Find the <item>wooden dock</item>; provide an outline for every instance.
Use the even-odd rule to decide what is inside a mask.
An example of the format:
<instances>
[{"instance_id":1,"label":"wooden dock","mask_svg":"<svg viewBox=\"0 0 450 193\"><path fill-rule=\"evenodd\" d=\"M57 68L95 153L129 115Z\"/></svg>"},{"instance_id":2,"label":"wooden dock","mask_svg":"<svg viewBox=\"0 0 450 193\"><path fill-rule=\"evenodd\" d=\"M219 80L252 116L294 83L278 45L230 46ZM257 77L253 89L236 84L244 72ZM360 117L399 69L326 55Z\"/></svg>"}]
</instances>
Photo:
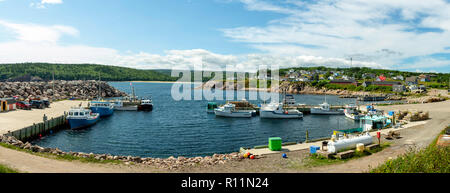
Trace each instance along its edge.
<instances>
[{"instance_id":1,"label":"wooden dock","mask_svg":"<svg viewBox=\"0 0 450 193\"><path fill-rule=\"evenodd\" d=\"M15 138L20 140L24 142L33 140L51 133L67 128L66 115L62 115L62 116L54 118L49 119L39 123L17 130L10 132L5 135L9 136L14 136Z\"/></svg>"}]
</instances>

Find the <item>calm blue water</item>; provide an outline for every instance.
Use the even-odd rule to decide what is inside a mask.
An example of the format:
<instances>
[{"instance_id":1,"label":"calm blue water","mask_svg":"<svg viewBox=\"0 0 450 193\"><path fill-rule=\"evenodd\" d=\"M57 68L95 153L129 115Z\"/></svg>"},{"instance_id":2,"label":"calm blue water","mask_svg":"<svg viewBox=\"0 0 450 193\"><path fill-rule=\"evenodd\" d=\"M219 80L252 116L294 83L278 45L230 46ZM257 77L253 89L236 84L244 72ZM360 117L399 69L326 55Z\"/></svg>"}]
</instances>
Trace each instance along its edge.
<instances>
[{"instance_id":1,"label":"calm blue water","mask_svg":"<svg viewBox=\"0 0 450 193\"><path fill-rule=\"evenodd\" d=\"M359 124L342 116L305 115L304 119L294 120L273 120L261 119L257 116L250 119L244 118L225 118L217 117L213 114L206 114L207 100L197 101L193 100L187 101L174 101L171 96L172 83L133 83L138 96L152 96L155 109L151 112L116 112L113 116L103 119L95 125L88 129L80 131L65 130L32 142L43 147L57 147L65 151L72 151L90 153L109 153L113 155L128 155L145 157L200 156L211 155L215 153L228 153L238 151L240 147L250 147L267 144L268 138L277 136L282 138L284 142L305 141L305 131L308 130L310 138L318 138L331 136L333 128L353 128L359 126ZM324 100L324 96L308 95L294 95L298 103L313 104L321 104ZM327 96L328 104L339 104L354 103L355 99L341 99L336 96ZM111 85L128 93L130 92L129 83L125 82L112 82ZM261 101L250 101L254 104L259 104ZM221 104L226 101L216 101Z\"/></svg>"}]
</instances>

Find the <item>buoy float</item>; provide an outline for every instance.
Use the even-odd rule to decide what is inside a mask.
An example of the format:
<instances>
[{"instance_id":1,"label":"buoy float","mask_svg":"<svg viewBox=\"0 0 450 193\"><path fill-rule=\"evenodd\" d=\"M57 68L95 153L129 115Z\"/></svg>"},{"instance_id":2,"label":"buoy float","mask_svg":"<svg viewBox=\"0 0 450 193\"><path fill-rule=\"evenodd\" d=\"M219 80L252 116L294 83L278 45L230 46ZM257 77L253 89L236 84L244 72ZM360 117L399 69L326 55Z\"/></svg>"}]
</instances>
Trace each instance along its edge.
<instances>
[{"instance_id":1,"label":"buoy float","mask_svg":"<svg viewBox=\"0 0 450 193\"><path fill-rule=\"evenodd\" d=\"M251 154L250 159L255 159L255 157L256 156L252 155Z\"/></svg>"},{"instance_id":2,"label":"buoy float","mask_svg":"<svg viewBox=\"0 0 450 193\"><path fill-rule=\"evenodd\" d=\"M282 156L283 158L287 158L287 154L283 153Z\"/></svg>"},{"instance_id":3,"label":"buoy float","mask_svg":"<svg viewBox=\"0 0 450 193\"><path fill-rule=\"evenodd\" d=\"M244 154L244 158L248 158L250 155L250 153L248 152Z\"/></svg>"}]
</instances>

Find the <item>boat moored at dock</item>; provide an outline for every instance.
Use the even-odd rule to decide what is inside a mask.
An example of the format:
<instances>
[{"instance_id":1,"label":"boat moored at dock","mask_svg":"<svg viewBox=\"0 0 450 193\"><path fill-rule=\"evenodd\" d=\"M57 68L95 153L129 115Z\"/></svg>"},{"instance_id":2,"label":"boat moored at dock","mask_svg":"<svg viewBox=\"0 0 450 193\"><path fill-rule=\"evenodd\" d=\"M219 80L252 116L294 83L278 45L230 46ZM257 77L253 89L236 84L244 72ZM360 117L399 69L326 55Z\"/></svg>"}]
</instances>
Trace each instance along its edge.
<instances>
[{"instance_id":1,"label":"boat moored at dock","mask_svg":"<svg viewBox=\"0 0 450 193\"><path fill-rule=\"evenodd\" d=\"M344 110L342 109L332 109L330 105L326 102L323 103L318 106L320 107L314 107L310 109L311 113L311 114L324 115L340 115L344 114Z\"/></svg>"},{"instance_id":2,"label":"boat moored at dock","mask_svg":"<svg viewBox=\"0 0 450 193\"><path fill-rule=\"evenodd\" d=\"M286 109L283 107L283 103L268 103L270 104L261 105L260 116L262 118L270 118L287 119L303 118L303 113L295 109Z\"/></svg>"},{"instance_id":3,"label":"boat moored at dock","mask_svg":"<svg viewBox=\"0 0 450 193\"><path fill-rule=\"evenodd\" d=\"M138 109L138 105L125 105L123 101L119 100L115 101L110 102L113 104L114 108L114 110L119 111L137 111Z\"/></svg>"},{"instance_id":4,"label":"boat moored at dock","mask_svg":"<svg viewBox=\"0 0 450 193\"><path fill-rule=\"evenodd\" d=\"M214 110L215 116L226 117L245 118L251 118L253 115L253 111L249 110L237 110L235 104L228 103L223 106L215 109Z\"/></svg>"},{"instance_id":5,"label":"boat moored at dock","mask_svg":"<svg viewBox=\"0 0 450 193\"><path fill-rule=\"evenodd\" d=\"M141 101L141 102L137 107L139 111L151 111L153 110L153 106L152 99L144 99L142 100Z\"/></svg>"},{"instance_id":6,"label":"boat moored at dock","mask_svg":"<svg viewBox=\"0 0 450 193\"><path fill-rule=\"evenodd\" d=\"M77 129L82 129L88 127L97 123L101 116L97 113L92 113L91 109L80 108L82 107L78 108L73 108L69 110L69 113L66 119L67 119L70 127L70 129L76 130Z\"/></svg>"},{"instance_id":7,"label":"boat moored at dock","mask_svg":"<svg viewBox=\"0 0 450 193\"><path fill-rule=\"evenodd\" d=\"M111 116L112 115L114 111L114 107L113 103L109 102L101 101L91 101L89 104L89 108L91 109L93 113L98 113L100 116L101 117Z\"/></svg>"},{"instance_id":8,"label":"boat moored at dock","mask_svg":"<svg viewBox=\"0 0 450 193\"><path fill-rule=\"evenodd\" d=\"M207 113L214 113L214 109L218 108L218 106L216 102L208 102L207 107Z\"/></svg>"},{"instance_id":9,"label":"boat moored at dock","mask_svg":"<svg viewBox=\"0 0 450 193\"><path fill-rule=\"evenodd\" d=\"M364 117L364 115L358 112L357 107L358 106L352 105L347 105L344 110L344 112L345 116L351 119L356 120L360 120L361 117Z\"/></svg>"}]
</instances>

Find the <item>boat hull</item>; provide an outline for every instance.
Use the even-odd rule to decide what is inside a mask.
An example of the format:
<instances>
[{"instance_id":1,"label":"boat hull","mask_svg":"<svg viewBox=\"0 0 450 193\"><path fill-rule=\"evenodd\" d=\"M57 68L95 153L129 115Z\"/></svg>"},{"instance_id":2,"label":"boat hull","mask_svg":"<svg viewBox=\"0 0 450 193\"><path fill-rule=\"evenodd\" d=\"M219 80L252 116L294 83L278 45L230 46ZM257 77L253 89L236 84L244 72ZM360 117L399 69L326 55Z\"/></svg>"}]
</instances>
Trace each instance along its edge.
<instances>
[{"instance_id":1,"label":"boat hull","mask_svg":"<svg viewBox=\"0 0 450 193\"><path fill-rule=\"evenodd\" d=\"M344 114L344 112L339 110L335 110L325 111L321 109L316 108L312 108L310 109L311 113L311 114L322 115L340 115Z\"/></svg>"},{"instance_id":2,"label":"boat hull","mask_svg":"<svg viewBox=\"0 0 450 193\"><path fill-rule=\"evenodd\" d=\"M75 130L83 129L93 125L97 123L101 117L98 115L91 119L68 119L68 124L69 122L70 129Z\"/></svg>"},{"instance_id":3,"label":"boat hull","mask_svg":"<svg viewBox=\"0 0 450 193\"><path fill-rule=\"evenodd\" d=\"M153 105L138 105L138 110L141 111L152 111L153 109Z\"/></svg>"},{"instance_id":4,"label":"boat hull","mask_svg":"<svg viewBox=\"0 0 450 193\"><path fill-rule=\"evenodd\" d=\"M345 113L345 115L348 119L349 118L353 120L357 120L356 121L360 120L361 116L360 115L356 115L347 113Z\"/></svg>"},{"instance_id":5,"label":"boat hull","mask_svg":"<svg viewBox=\"0 0 450 193\"><path fill-rule=\"evenodd\" d=\"M119 111L136 111L138 110L138 106L136 105L132 106L127 106L117 107L117 105L114 109L114 110Z\"/></svg>"},{"instance_id":6,"label":"boat hull","mask_svg":"<svg viewBox=\"0 0 450 193\"><path fill-rule=\"evenodd\" d=\"M277 113L273 111L261 111L260 113L260 117L263 118L283 119L296 119L303 118L303 114L293 114Z\"/></svg>"},{"instance_id":7,"label":"boat hull","mask_svg":"<svg viewBox=\"0 0 450 193\"><path fill-rule=\"evenodd\" d=\"M248 118L252 117L252 112L227 112L216 110L214 111L216 116L225 117L244 118Z\"/></svg>"},{"instance_id":8,"label":"boat hull","mask_svg":"<svg viewBox=\"0 0 450 193\"><path fill-rule=\"evenodd\" d=\"M93 114L94 113L98 113L100 116L101 117L111 116L113 114L114 110L114 108L106 107L90 107L90 108Z\"/></svg>"}]
</instances>

